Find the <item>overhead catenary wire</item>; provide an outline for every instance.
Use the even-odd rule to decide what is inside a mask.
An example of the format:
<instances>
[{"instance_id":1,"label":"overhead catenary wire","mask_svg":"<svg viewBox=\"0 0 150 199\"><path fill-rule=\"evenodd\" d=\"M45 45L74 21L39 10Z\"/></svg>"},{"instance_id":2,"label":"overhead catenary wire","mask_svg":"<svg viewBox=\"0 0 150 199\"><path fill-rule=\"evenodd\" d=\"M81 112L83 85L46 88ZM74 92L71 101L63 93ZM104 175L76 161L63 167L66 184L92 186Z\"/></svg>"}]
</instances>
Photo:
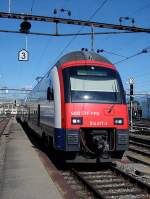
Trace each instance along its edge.
<instances>
[{"instance_id":1,"label":"overhead catenary wire","mask_svg":"<svg viewBox=\"0 0 150 199\"><path fill-rule=\"evenodd\" d=\"M135 78L139 77L137 78L141 77L139 78L144 78L144 76L149 76L150 74L150 72L149 74L147 70L147 72L143 71L145 72L140 72L140 73L139 75L139 71L134 71L134 74L133 75L137 77Z\"/></svg>"},{"instance_id":2,"label":"overhead catenary wire","mask_svg":"<svg viewBox=\"0 0 150 199\"><path fill-rule=\"evenodd\" d=\"M150 81L149 81L149 78L146 79L144 80L140 80L139 78L137 78L137 76L132 75L132 77L134 77L134 79L136 83L136 87L140 87L142 85L142 88L144 86L145 87L145 86L150 86ZM128 90L128 86L126 85L127 88ZM145 78L145 76L144 77ZM142 75L142 74L141 74ZM142 77L143 77L143 76Z\"/></svg>"},{"instance_id":3,"label":"overhead catenary wire","mask_svg":"<svg viewBox=\"0 0 150 199\"><path fill-rule=\"evenodd\" d=\"M128 58L126 56L116 53L109 51L103 50L105 49L101 49L99 50L98 48L97 53L104 53L102 52L110 54L121 57Z\"/></svg>"},{"instance_id":4,"label":"overhead catenary wire","mask_svg":"<svg viewBox=\"0 0 150 199\"><path fill-rule=\"evenodd\" d=\"M76 38L84 28L84 27L83 25L80 29L72 38L63 49L59 54L54 61L54 63L57 61L64 52ZM109 0L104 0L100 5L95 11L88 19L89 22L99 11L100 11ZM112 33L115 34L117 34L117 32ZM47 46L46 47L47 49Z\"/></svg>"},{"instance_id":5,"label":"overhead catenary wire","mask_svg":"<svg viewBox=\"0 0 150 199\"><path fill-rule=\"evenodd\" d=\"M141 52L139 52L126 58L114 63L114 64L118 64L123 62L134 57L139 55L143 53Z\"/></svg>"},{"instance_id":6,"label":"overhead catenary wire","mask_svg":"<svg viewBox=\"0 0 150 199\"><path fill-rule=\"evenodd\" d=\"M144 5L134 11L129 13L129 14L126 15L132 17L136 16L137 18L137 14L135 13L139 13L138 14L143 10L149 8L150 4L150 3L148 3ZM133 38L130 42L130 39L128 44L125 45L127 46L131 46L134 42L135 44L135 38L133 41ZM111 38L109 37L105 37L105 39ZM140 15L139 15L140 17L142 16ZM121 49L123 49L122 47ZM136 15L135 16L135 14L136 14ZM145 35L144 34L144 36L145 36ZM137 38L137 40L138 40L138 39ZM119 49L120 49L120 48L119 47Z\"/></svg>"},{"instance_id":7,"label":"overhead catenary wire","mask_svg":"<svg viewBox=\"0 0 150 199\"><path fill-rule=\"evenodd\" d=\"M88 20L90 20L101 10L108 1L109 0L104 0L100 5L90 17Z\"/></svg>"},{"instance_id":8,"label":"overhead catenary wire","mask_svg":"<svg viewBox=\"0 0 150 199\"><path fill-rule=\"evenodd\" d=\"M134 73L134 74L136 77L137 79L137 76L140 80L141 82L144 77L145 80L145 76L150 76L150 72L149 74L148 71L143 73L140 72L140 75L138 71L138 73Z\"/></svg>"},{"instance_id":9,"label":"overhead catenary wire","mask_svg":"<svg viewBox=\"0 0 150 199\"><path fill-rule=\"evenodd\" d=\"M150 81L148 79L144 81L142 81L136 80L136 85L140 85L138 86L143 85L141 86L146 85L150 85Z\"/></svg>"},{"instance_id":10,"label":"overhead catenary wire","mask_svg":"<svg viewBox=\"0 0 150 199\"><path fill-rule=\"evenodd\" d=\"M136 85L137 84L141 85L150 84L150 82L147 78L147 80L142 80L144 81L140 80L136 81Z\"/></svg>"},{"instance_id":11,"label":"overhead catenary wire","mask_svg":"<svg viewBox=\"0 0 150 199\"><path fill-rule=\"evenodd\" d=\"M44 58L45 50L46 52L49 46L49 44L48 39L46 43L46 44L42 52L42 53L37 62L38 63L43 61L43 56ZM35 82L35 79L32 84L32 87L35 87L37 84L37 82ZM33 0L32 4L32 8L35 2L35 0ZM43 75L44 77L45 72ZM50 36L49 34L48 36ZM68 5L68 2L67 3ZM40 36L40 33L39 34ZM45 36L46 36L46 35L45 34ZM35 85L34 86L34 84L35 84Z\"/></svg>"},{"instance_id":12,"label":"overhead catenary wire","mask_svg":"<svg viewBox=\"0 0 150 199\"><path fill-rule=\"evenodd\" d=\"M128 57L127 56L127 60L135 56L136 56L135 54L134 56ZM33 2L36 0L33 0L32 3L34 6ZM32 7L31 10L33 7L32 5Z\"/></svg>"},{"instance_id":13,"label":"overhead catenary wire","mask_svg":"<svg viewBox=\"0 0 150 199\"><path fill-rule=\"evenodd\" d=\"M82 26L76 34L74 37L73 35L73 37L67 44L56 58L55 60L59 59L59 58L64 52L71 44L77 37L80 32L84 29L84 26ZM100 5L95 11L88 19L89 22L100 10L101 10L108 1L109 0L104 0Z\"/></svg>"},{"instance_id":14,"label":"overhead catenary wire","mask_svg":"<svg viewBox=\"0 0 150 199\"><path fill-rule=\"evenodd\" d=\"M131 16L135 15L135 14L140 12L145 9L146 9L150 6L150 2L137 9L129 15L131 15ZM141 15L140 14L140 16L141 16Z\"/></svg>"},{"instance_id":15,"label":"overhead catenary wire","mask_svg":"<svg viewBox=\"0 0 150 199\"><path fill-rule=\"evenodd\" d=\"M114 63L112 64L119 64L132 58L142 54L145 53L146 53L150 52L150 46L146 47L148 48L145 48L141 51L126 58L121 60Z\"/></svg>"}]
</instances>

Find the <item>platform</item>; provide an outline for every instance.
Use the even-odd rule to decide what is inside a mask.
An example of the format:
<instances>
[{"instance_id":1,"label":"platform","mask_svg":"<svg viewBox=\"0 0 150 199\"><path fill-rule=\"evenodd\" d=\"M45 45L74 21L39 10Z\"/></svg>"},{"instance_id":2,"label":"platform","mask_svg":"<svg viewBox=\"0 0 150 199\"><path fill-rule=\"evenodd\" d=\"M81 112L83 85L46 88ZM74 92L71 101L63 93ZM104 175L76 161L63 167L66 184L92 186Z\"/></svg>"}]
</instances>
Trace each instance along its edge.
<instances>
[{"instance_id":1,"label":"platform","mask_svg":"<svg viewBox=\"0 0 150 199\"><path fill-rule=\"evenodd\" d=\"M9 130L8 127L6 134L9 133L7 140L5 156L3 166L1 163L0 181L0 199L48 199L46 198L53 199L59 199L63 198L60 192L48 174L39 158L39 157L32 145L28 139L21 126L17 123L15 119L11 119L9 126Z\"/></svg>"}]
</instances>

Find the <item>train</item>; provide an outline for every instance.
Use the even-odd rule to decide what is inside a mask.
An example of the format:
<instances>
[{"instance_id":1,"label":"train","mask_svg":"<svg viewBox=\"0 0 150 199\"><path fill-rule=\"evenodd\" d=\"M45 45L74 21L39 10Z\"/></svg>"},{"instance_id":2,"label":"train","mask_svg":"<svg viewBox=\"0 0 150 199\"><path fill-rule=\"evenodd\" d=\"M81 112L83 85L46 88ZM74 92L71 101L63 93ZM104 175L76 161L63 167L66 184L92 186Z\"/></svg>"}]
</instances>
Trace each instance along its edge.
<instances>
[{"instance_id":1,"label":"train","mask_svg":"<svg viewBox=\"0 0 150 199\"><path fill-rule=\"evenodd\" d=\"M123 85L119 73L114 65L106 58L94 52L86 51L74 51L62 56L37 84L29 94L25 102L26 112L20 119L24 122L39 135L49 148L53 148L56 154L67 161L80 162L104 162L111 161L122 158L123 154L128 148L128 142L129 138L128 133L128 112Z\"/></svg>"}]
</instances>

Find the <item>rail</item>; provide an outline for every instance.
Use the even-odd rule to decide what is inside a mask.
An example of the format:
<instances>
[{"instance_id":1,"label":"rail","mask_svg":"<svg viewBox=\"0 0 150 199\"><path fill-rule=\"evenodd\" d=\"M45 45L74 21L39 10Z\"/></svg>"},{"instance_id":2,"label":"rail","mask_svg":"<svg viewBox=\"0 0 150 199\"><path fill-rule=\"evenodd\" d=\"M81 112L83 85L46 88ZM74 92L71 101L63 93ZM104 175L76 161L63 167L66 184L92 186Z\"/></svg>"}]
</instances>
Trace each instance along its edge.
<instances>
[{"instance_id":1,"label":"rail","mask_svg":"<svg viewBox=\"0 0 150 199\"><path fill-rule=\"evenodd\" d=\"M84 183L88 189L97 197L101 199L105 199L101 193L96 190L92 184L91 184L80 175L76 170L72 168L71 171L77 176L80 181L82 181L83 185Z\"/></svg>"},{"instance_id":2,"label":"rail","mask_svg":"<svg viewBox=\"0 0 150 199\"><path fill-rule=\"evenodd\" d=\"M134 127L133 131L129 133L129 150L127 154L128 159L129 159L134 162L138 162L149 166L150 164L150 159L149 161L150 153L149 151L150 147L150 128L146 126L147 127L143 126L142 127L143 123L140 123L139 126Z\"/></svg>"},{"instance_id":3,"label":"rail","mask_svg":"<svg viewBox=\"0 0 150 199\"><path fill-rule=\"evenodd\" d=\"M126 173L120 169L116 167L110 165L110 169L114 171L119 175L123 176L123 177L128 179L129 180L133 183L138 185L141 189L145 190L145 188L150 195L150 185L143 182L139 180L133 176L132 176L127 173Z\"/></svg>"},{"instance_id":4,"label":"rail","mask_svg":"<svg viewBox=\"0 0 150 199\"><path fill-rule=\"evenodd\" d=\"M150 197L149 192L150 194L150 185L147 184L143 182L128 174L112 165L107 165L104 170L100 170L99 171L100 167L96 170L91 172L92 171L84 171L76 170L75 168L71 168L68 172L70 172L69 174L65 172L63 175L65 180L68 180L70 186L74 187L74 191L76 192L80 190L79 196L80 195L84 195L84 197L86 197L90 195L91 198L109 199L114 198L119 198L123 196L123 198L129 198L133 196L135 197L133 198L140 198L142 199ZM83 186L86 188L79 188L79 186ZM77 190L75 190L75 183L76 185ZM85 189L86 191L88 193L85 193Z\"/></svg>"},{"instance_id":5,"label":"rail","mask_svg":"<svg viewBox=\"0 0 150 199\"><path fill-rule=\"evenodd\" d=\"M11 118L5 117L0 117L0 138L3 133L10 119Z\"/></svg>"}]
</instances>

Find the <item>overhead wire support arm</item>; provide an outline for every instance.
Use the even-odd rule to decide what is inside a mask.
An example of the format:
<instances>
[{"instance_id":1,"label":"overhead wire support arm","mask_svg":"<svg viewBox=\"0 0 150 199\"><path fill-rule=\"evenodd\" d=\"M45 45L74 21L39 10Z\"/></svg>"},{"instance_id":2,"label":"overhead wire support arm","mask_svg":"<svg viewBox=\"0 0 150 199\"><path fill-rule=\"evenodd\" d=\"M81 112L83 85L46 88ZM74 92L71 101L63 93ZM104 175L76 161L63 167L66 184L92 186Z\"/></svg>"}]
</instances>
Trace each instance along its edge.
<instances>
[{"instance_id":1,"label":"overhead wire support arm","mask_svg":"<svg viewBox=\"0 0 150 199\"><path fill-rule=\"evenodd\" d=\"M32 91L32 89L18 88L0 88L0 91L7 91L5 90L12 91L23 91L28 92Z\"/></svg>"},{"instance_id":2,"label":"overhead wire support arm","mask_svg":"<svg viewBox=\"0 0 150 199\"><path fill-rule=\"evenodd\" d=\"M69 36L85 36L92 35L93 33L89 32L79 33L58 33L58 32L57 28L55 33L38 32L29 32L26 34L31 35L46 36L56 36L60 37ZM127 34L131 33L133 34L136 32L122 31L117 31L115 32L111 31L109 32L95 32L94 31L94 35L103 35L118 34ZM4 30L0 29L0 32L5 33L12 33L23 34L24 32L13 30ZM138 33L140 33L139 31Z\"/></svg>"},{"instance_id":3,"label":"overhead wire support arm","mask_svg":"<svg viewBox=\"0 0 150 199\"><path fill-rule=\"evenodd\" d=\"M128 26L113 24L103 23L88 21L80 20L70 19L60 18L44 16L31 15L25 14L10 13L0 12L0 18L18 19L23 20L39 21L43 22L58 23L75 25L86 26L98 28L104 28L128 31L135 32L143 32L150 33L150 29L137 27L133 26Z\"/></svg>"}]
</instances>

